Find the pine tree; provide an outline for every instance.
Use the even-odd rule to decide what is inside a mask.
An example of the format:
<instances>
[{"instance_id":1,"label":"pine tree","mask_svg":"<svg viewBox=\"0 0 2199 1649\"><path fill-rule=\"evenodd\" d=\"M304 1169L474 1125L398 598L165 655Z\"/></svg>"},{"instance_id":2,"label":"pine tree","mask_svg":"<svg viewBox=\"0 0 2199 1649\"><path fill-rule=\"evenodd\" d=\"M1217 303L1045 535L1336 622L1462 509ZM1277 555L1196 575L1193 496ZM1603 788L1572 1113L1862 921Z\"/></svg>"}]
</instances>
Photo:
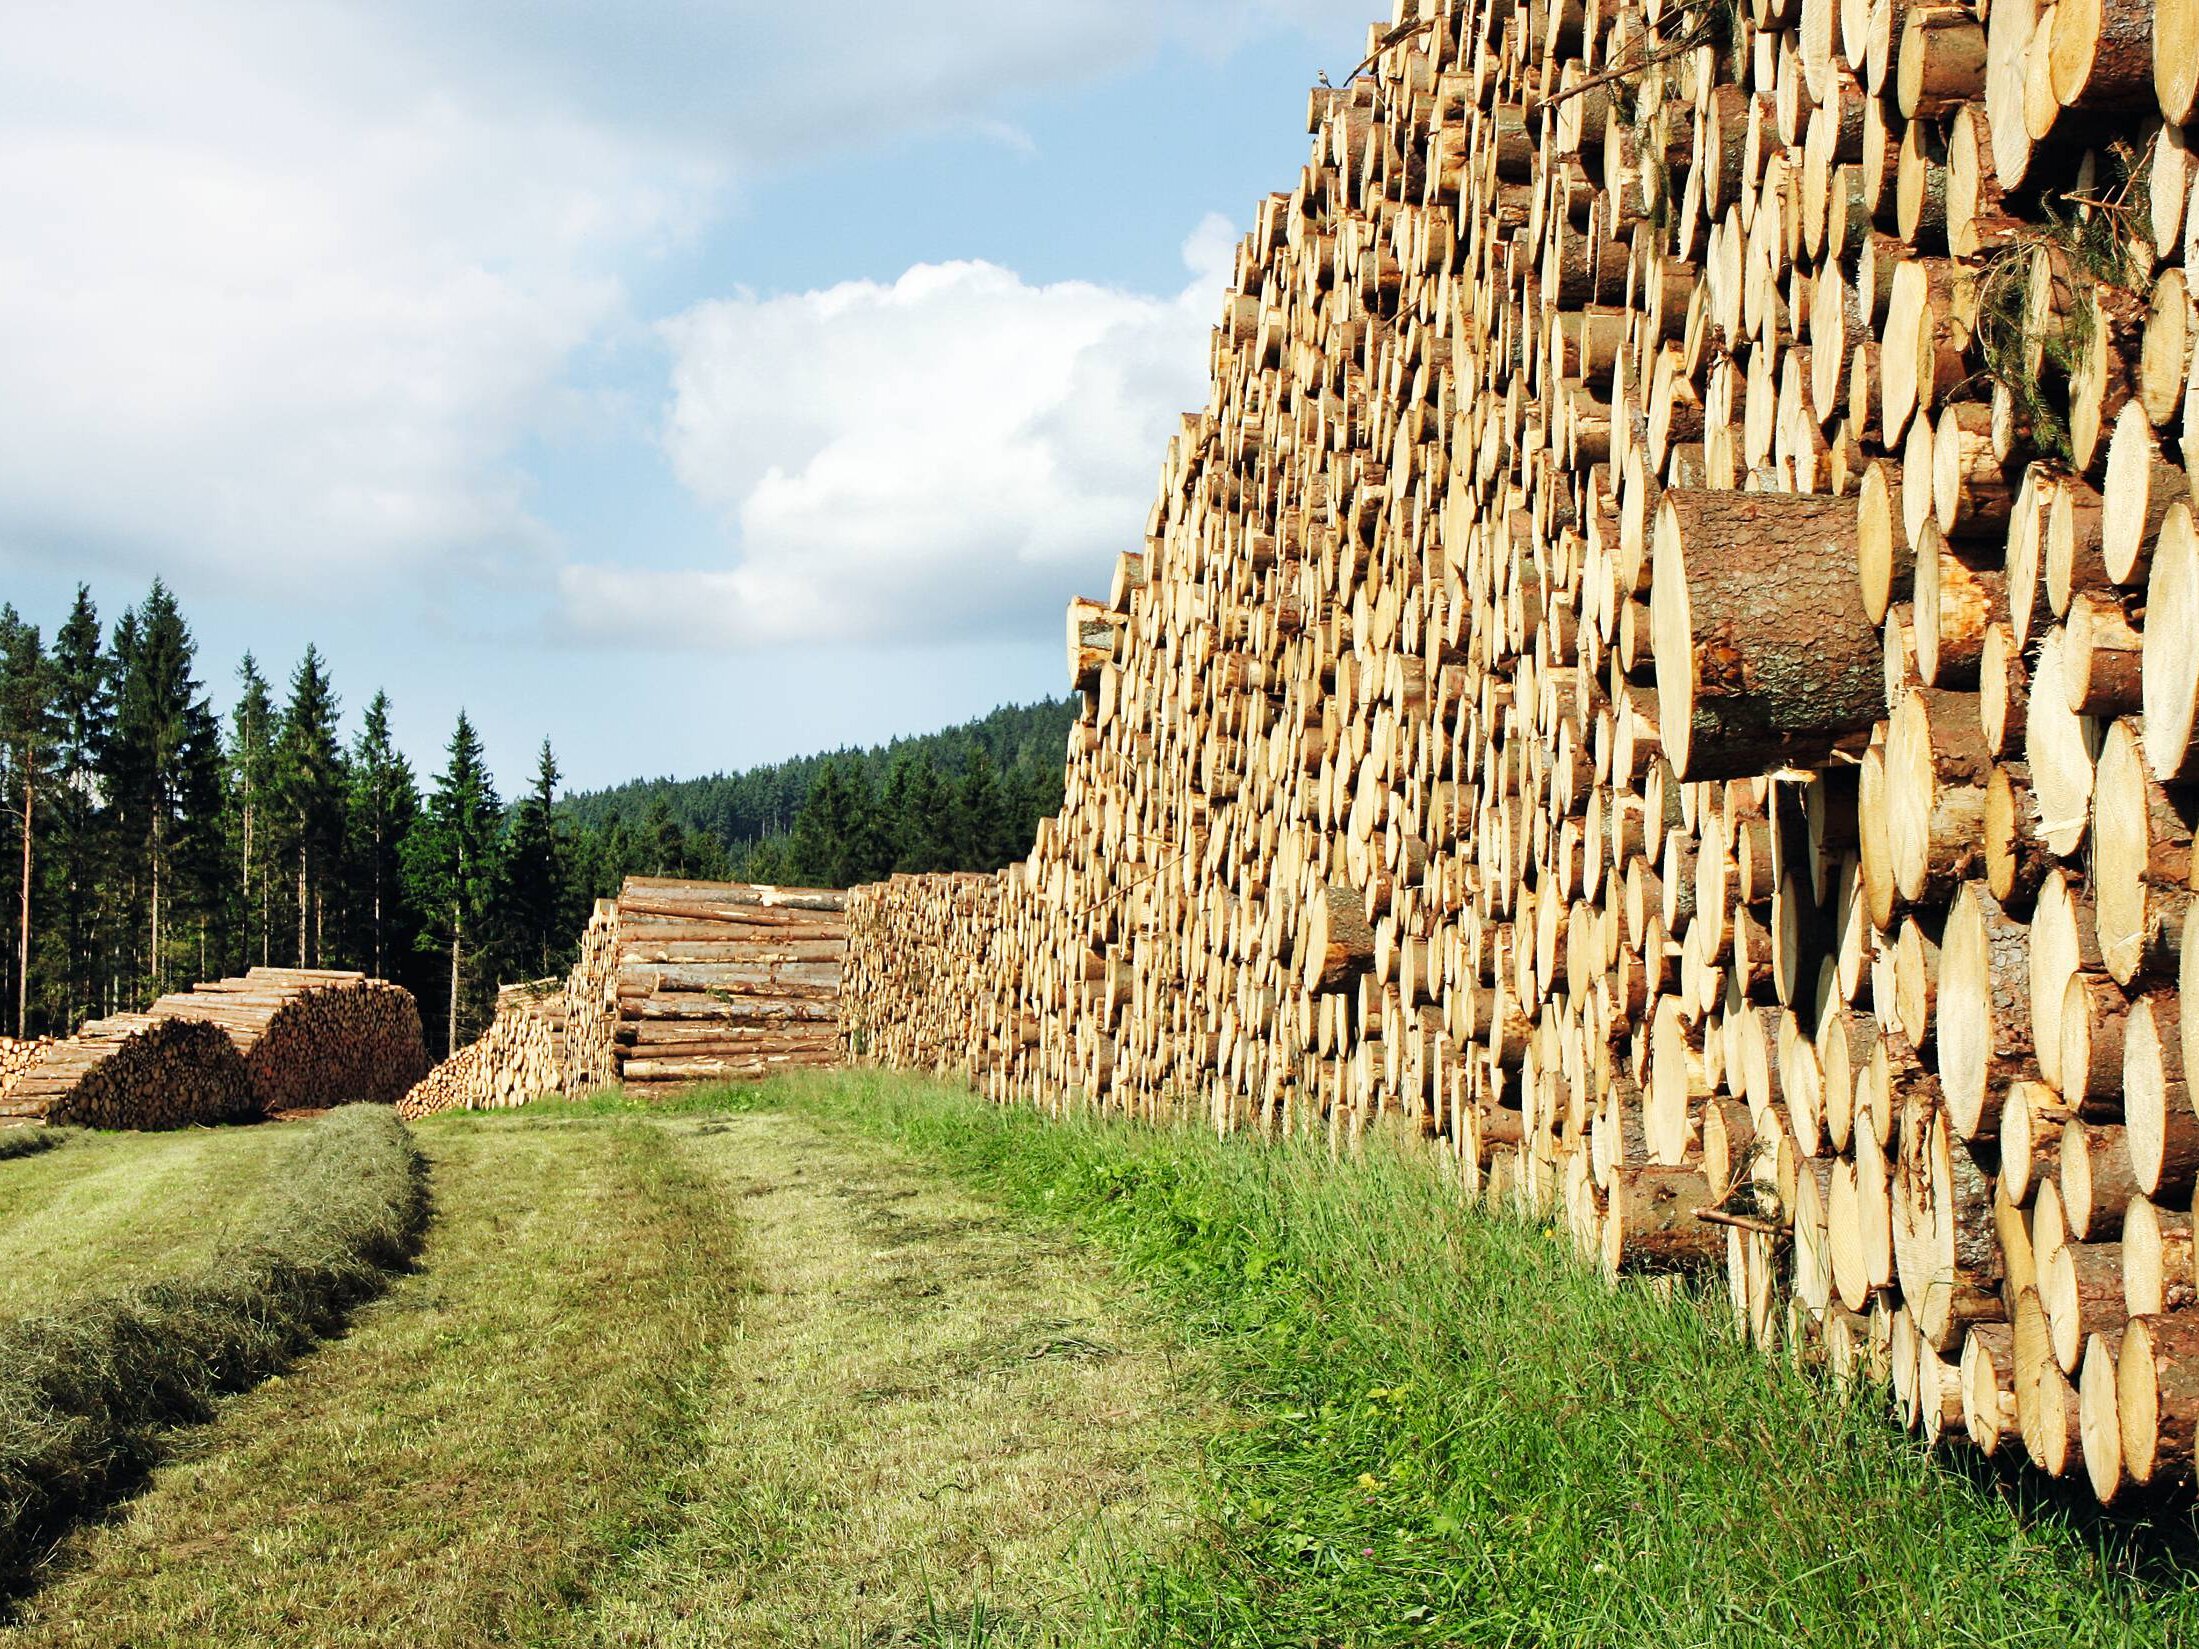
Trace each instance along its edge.
<instances>
[{"instance_id":1,"label":"pine tree","mask_svg":"<svg viewBox=\"0 0 2199 1649\"><path fill-rule=\"evenodd\" d=\"M7 765L9 814L20 835L20 869L16 921L14 972L16 1036L28 1036L33 912L34 845L38 836L37 803L48 793L56 740L53 677L38 628L22 620L11 605L0 607L0 752Z\"/></svg>"},{"instance_id":2,"label":"pine tree","mask_svg":"<svg viewBox=\"0 0 2199 1649\"><path fill-rule=\"evenodd\" d=\"M238 666L239 695L232 713L228 753L228 776L233 837L239 863L241 908L239 920L240 949L243 965L271 963L271 832L270 801L274 778L274 742L278 723L270 685L249 651Z\"/></svg>"},{"instance_id":3,"label":"pine tree","mask_svg":"<svg viewBox=\"0 0 2199 1649\"><path fill-rule=\"evenodd\" d=\"M378 691L369 703L351 753L347 815L350 927L355 956L376 976L386 978L411 945L411 922L403 904L402 846L418 820L420 808L417 783L408 761L395 747L390 724L390 704L386 693Z\"/></svg>"},{"instance_id":4,"label":"pine tree","mask_svg":"<svg viewBox=\"0 0 2199 1649\"><path fill-rule=\"evenodd\" d=\"M272 752L274 780L272 793L286 859L295 870L296 960L299 967L315 965L320 958L327 886L335 872L344 836L346 775L338 727L338 703L318 649L310 644L291 677L290 694Z\"/></svg>"},{"instance_id":5,"label":"pine tree","mask_svg":"<svg viewBox=\"0 0 2199 1649\"><path fill-rule=\"evenodd\" d=\"M501 809L478 736L462 710L447 748L448 760L418 822L403 843L406 886L424 921L418 944L423 948L448 951L449 970L445 1040L447 1053L455 1054L470 1023L479 1023L482 991L478 965L469 977L468 964L486 931L497 880L497 849L501 832Z\"/></svg>"},{"instance_id":6,"label":"pine tree","mask_svg":"<svg viewBox=\"0 0 2199 1649\"><path fill-rule=\"evenodd\" d=\"M70 1030L99 1003L102 971L99 962L101 882L106 868L102 775L113 730L114 696L110 661L103 649L101 624L87 586L79 585L71 612L57 633L51 657L55 690L54 782L49 810L53 825L50 861L59 898L60 962L57 994L52 995L54 1022L60 1030Z\"/></svg>"},{"instance_id":7,"label":"pine tree","mask_svg":"<svg viewBox=\"0 0 2199 1649\"><path fill-rule=\"evenodd\" d=\"M516 962L532 977L541 978L559 973L568 965L574 922L569 887L568 846L555 814L556 789L561 777L549 739L542 741L533 789L515 806L505 858L505 891L500 903L508 929L510 948Z\"/></svg>"},{"instance_id":8,"label":"pine tree","mask_svg":"<svg viewBox=\"0 0 2199 1649\"><path fill-rule=\"evenodd\" d=\"M114 731L106 753L106 776L115 816L119 859L137 895L128 902L141 916L147 945L130 995L164 991L176 918L208 894L219 858L219 741L213 715L192 673L197 647L170 591L157 579L139 611L126 613L117 627L113 667L118 682Z\"/></svg>"}]
</instances>

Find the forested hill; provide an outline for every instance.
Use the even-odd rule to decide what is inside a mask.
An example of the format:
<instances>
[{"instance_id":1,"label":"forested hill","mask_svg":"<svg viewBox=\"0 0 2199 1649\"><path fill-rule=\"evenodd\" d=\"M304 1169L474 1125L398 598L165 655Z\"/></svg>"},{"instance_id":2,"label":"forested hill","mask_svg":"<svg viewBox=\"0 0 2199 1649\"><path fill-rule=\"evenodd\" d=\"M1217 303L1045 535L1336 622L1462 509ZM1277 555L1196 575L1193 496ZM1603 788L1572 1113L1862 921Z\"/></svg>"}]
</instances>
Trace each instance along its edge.
<instances>
[{"instance_id":1,"label":"forested hill","mask_svg":"<svg viewBox=\"0 0 2199 1649\"><path fill-rule=\"evenodd\" d=\"M651 840L698 836L723 851L726 872L769 880L790 875L840 883L903 870L989 868L1027 852L1037 820L1060 806L1066 739L1078 712L1074 697L1001 707L981 718L936 732L860 749L846 748L698 779L646 778L565 798L559 809L577 830L592 835L616 832ZM696 872L720 867L697 863Z\"/></svg>"}]
</instances>

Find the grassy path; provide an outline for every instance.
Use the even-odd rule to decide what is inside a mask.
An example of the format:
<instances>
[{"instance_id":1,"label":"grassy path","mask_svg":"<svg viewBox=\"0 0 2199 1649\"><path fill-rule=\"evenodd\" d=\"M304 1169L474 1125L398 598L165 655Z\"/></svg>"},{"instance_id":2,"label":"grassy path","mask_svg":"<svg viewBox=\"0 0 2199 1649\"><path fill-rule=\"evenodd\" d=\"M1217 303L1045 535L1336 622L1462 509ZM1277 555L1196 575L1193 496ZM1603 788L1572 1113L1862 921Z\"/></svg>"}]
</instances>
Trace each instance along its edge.
<instances>
[{"instance_id":1,"label":"grassy path","mask_svg":"<svg viewBox=\"0 0 2199 1649\"><path fill-rule=\"evenodd\" d=\"M1090 1259L1011 1229L997 1207L911 1167L896 1149L786 1114L695 1120L552 1114L440 1119L422 1128L440 1210L421 1268L294 1374L233 1401L114 1523L78 1534L57 1581L32 1598L3 1645L632 1643L847 1644L1044 1641L1057 1603L1086 1616L1102 1530L1146 1543L1166 1530L1174 1404L1159 1332L1096 1282Z\"/></svg>"}]
</instances>

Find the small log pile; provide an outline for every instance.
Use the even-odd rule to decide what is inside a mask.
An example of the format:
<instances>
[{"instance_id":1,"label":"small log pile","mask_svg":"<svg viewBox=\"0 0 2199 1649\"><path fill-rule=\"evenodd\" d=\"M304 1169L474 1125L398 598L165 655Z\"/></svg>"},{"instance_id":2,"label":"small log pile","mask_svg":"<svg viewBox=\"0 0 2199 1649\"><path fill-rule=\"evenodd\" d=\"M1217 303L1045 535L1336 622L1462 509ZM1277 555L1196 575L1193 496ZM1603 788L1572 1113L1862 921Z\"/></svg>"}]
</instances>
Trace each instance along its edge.
<instances>
[{"instance_id":1,"label":"small log pile","mask_svg":"<svg viewBox=\"0 0 2199 1649\"><path fill-rule=\"evenodd\" d=\"M1401 0L1359 75L1311 94L1312 157L1292 190L1261 203L1212 343L1212 395L1171 440L1144 541L1068 619L1069 672L1087 710L1069 745L1065 805L1026 861L990 882L904 877L852 895L844 1040L851 1057L969 1073L996 1096L1348 1139L1385 1114L1442 1142L1470 1186L1552 1211L1611 1268L1723 1270L1739 1333L1890 1382L1909 1423L2087 1479L2102 1500L2191 1476L2199 1394L2192 1199L2199 1172L2199 923L2188 921L2199 788L2199 548L2182 433L2199 427L2195 13L2188 0L2046 6L1766 0L1749 7L1557 0Z\"/></svg>"},{"instance_id":2,"label":"small log pile","mask_svg":"<svg viewBox=\"0 0 2199 1649\"><path fill-rule=\"evenodd\" d=\"M85 1024L74 1037L41 1045L35 1059L0 1098L0 1119L114 1129L159 1129L235 1121L257 1114L252 1081L241 1055L219 1027L204 1021L124 1014Z\"/></svg>"},{"instance_id":3,"label":"small log pile","mask_svg":"<svg viewBox=\"0 0 2199 1649\"><path fill-rule=\"evenodd\" d=\"M559 1090L564 1066L565 980L554 979L504 986L499 991L494 1019L483 1035L450 1059L436 1066L397 1103L399 1118L409 1121L442 1111L514 1108Z\"/></svg>"},{"instance_id":4,"label":"small log pile","mask_svg":"<svg viewBox=\"0 0 2199 1649\"><path fill-rule=\"evenodd\" d=\"M565 983L561 1091L575 1096L615 1085L617 1078L615 1032L618 905L615 899L598 899L580 941L578 958Z\"/></svg>"},{"instance_id":5,"label":"small log pile","mask_svg":"<svg viewBox=\"0 0 2199 1649\"><path fill-rule=\"evenodd\" d=\"M50 1045L52 1038L19 1039L0 1036L0 1101L4 1101L16 1080L35 1063L43 1049Z\"/></svg>"},{"instance_id":6,"label":"small log pile","mask_svg":"<svg viewBox=\"0 0 2199 1649\"><path fill-rule=\"evenodd\" d=\"M416 1004L408 990L354 971L254 967L244 977L205 982L158 999L148 1013L155 1020L186 1019L214 1024L226 1033L249 1071L257 1104L263 1114L320 1109L348 1103L395 1103L426 1075L429 1064Z\"/></svg>"}]
</instances>

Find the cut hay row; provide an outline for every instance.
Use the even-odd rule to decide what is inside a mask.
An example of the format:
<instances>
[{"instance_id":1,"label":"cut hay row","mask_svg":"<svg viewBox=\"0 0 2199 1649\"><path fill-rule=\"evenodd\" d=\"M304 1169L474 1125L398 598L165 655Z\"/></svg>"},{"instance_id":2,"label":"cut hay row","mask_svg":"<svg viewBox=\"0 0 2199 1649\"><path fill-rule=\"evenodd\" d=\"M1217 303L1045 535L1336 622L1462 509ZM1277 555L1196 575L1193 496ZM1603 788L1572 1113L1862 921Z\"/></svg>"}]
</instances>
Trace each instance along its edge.
<instances>
[{"instance_id":1,"label":"cut hay row","mask_svg":"<svg viewBox=\"0 0 2199 1649\"><path fill-rule=\"evenodd\" d=\"M2199 1408L2192 1207L2199 1129L2185 1066L2199 1058L2199 924L2187 924L2199 742L2199 554L2181 435L2199 416L2187 252L2199 237L2189 121L2199 60L2182 1L2049 6L1763 0L1752 6L1402 0L1359 77L1311 94L1312 157L1292 190L1262 203L1212 344L1212 397L1171 442L1143 547L1120 558L1109 595L1070 607L1069 670L1087 711L1070 742L1065 806L1025 863L995 878L898 878L852 896L843 1034L854 1057L963 1073L997 1096L1349 1139L1387 1115L1443 1141L1469 1185L1553 1211L1611 1269L1722 1269L1739 1332L1890 1383L1910 1424L2087 1480L2101 1499L2190 1476Z\"/></svg>"}]
</instances>

